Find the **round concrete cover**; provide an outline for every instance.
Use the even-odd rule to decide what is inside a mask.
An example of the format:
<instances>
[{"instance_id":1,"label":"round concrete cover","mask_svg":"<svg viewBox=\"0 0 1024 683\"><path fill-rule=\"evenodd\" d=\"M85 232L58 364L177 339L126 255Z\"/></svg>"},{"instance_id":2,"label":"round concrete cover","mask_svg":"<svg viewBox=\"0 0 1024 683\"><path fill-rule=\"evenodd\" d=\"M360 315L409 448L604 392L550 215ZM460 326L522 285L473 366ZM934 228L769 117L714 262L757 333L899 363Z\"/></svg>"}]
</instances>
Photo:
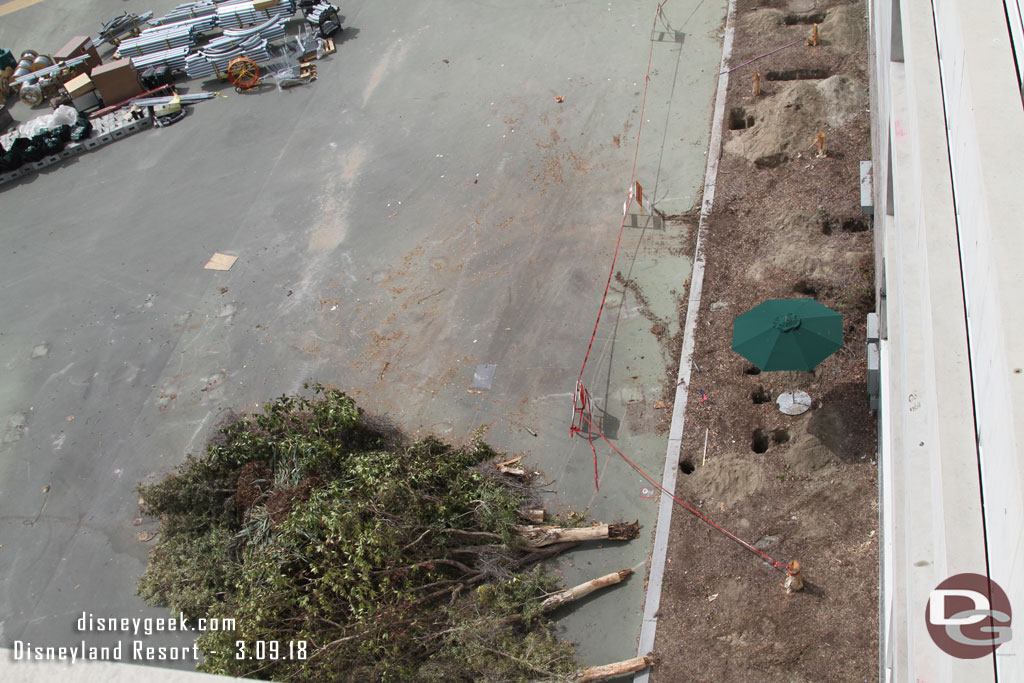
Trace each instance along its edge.
<instances>
[{"instance_id":1,"label":"round concrete cover","mask_svg":"<svg viewBox=\"0 0 1024 683\"><path fill-rule=\"evenodd\" d=\"M799 415L807 411L811 406L811 398L805 391L798 391L782 393L778 397L776 401L781 412L788 415Z\"/></svg>"}]
</instances>

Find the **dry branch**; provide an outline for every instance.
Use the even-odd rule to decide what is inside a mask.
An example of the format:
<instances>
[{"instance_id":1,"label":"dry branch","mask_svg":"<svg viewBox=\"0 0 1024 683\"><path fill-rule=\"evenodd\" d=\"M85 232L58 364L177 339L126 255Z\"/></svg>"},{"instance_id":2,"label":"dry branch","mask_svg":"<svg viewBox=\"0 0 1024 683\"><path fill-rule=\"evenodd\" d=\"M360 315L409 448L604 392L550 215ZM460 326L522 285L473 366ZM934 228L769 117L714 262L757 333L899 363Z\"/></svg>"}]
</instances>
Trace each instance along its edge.
<instances>
[{"instance_id":1,"label":"dry branch","mask_svg":"<svg viewBox=\"0 0 1024 683\"><path fill-rule=\"evenodd\" d=\"M632 523L597 524L589 527L571 528L552 526L538 526L534 525L526 526L516 525L514 528L527 547L541 547L557 543L607 539L616 540L630 540L637 537L639 532L638 520Z\"/></svg>"},{"instance_id":2,"label":"dry branch","mask_svg":"<svg viewBox=\"0 0 1024 683\"><path fill-rule=\"evenodd\" d=\"M496 463L496 467L500 473L518 476L525 476L525 469L521 467L513 467L513 465L519 464L525 456L521 455L517 457L503 462Z\"/></svg>"},{"instance_id":3,"label":"dry branch","mask_svg":"<svg viewBox=\"0 0 1024 683\"><path fill-rule=\"evenodd\" d=\"M543 611L552 610L565 604L583 597L599 589L617 584L621 582L632 573L632 569L624 569L583 583L552 595L543 601L542 606Z\"/></svg>"},{"instance_id":4,"label":"dry branch","mask_svg":"<svg viewBox=\"0 0 1024 683\"><path fill-rule=\"evenodd\" d=\"M589 683L642 670L654 665L654 659L649 655L610 664L585 669L575 680L576 683Z\"/></svg>"}]
</instances>

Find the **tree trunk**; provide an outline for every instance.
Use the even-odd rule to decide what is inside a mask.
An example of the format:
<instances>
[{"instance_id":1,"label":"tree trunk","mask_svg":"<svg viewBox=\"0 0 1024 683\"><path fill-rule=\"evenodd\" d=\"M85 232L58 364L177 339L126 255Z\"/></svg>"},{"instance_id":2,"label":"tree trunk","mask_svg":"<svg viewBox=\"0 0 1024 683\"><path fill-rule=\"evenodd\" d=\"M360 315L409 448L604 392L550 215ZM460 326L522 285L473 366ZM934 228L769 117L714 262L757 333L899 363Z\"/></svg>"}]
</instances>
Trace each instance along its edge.
<instances>
[{"instance_id":1,"label":"tree trunk","mask_svg":"<svg viewBox=\"0 0 1024 683\"><path fill-rule=\"evenodd\" d=\"M554 526L514 526L516 531L526 546L531 547L540 547L557 543L604 539L619 540L630 540L637 537L639 531L638 520L632 523L599 524L587 527L573 528L565 528Z\"/></svg>"},{"instance_id":2,"label":"tree trunk","mask_svg":"<svg viewBox=\"0 0 1024 683\"><path fill-rule=\"evenodd\" d=\"M632 569L624 569L586 582L559 592L545 599L542 604L542 610L547 611L552 610L565 604L583 597L601 588L617 584L622 581L632 573Z\"/></svg>"},{"instance_id":3,"label":"tree trunk","mask_svg":"<svg viewBox=\"0 0 1024 683\"><path fill-rule=\"evenodd\" d=\"M639 657L615 663L589 668L585 670L575 679L576 683L590 683L603 680L609 678L643 670L654 665L654 659L649 655L644 657Z\"/></svg>"},{"instance_id":4,"label":"tree trunk","mask_svg":"<svg viewBox=\"0 0 1024 683\"><path fill-rule=\"evenodd\" d=\"M543 509L526 509L518 511L519 516L532 524L542 524L544 520L545 512Z\"/></svg>"}]
</instances>

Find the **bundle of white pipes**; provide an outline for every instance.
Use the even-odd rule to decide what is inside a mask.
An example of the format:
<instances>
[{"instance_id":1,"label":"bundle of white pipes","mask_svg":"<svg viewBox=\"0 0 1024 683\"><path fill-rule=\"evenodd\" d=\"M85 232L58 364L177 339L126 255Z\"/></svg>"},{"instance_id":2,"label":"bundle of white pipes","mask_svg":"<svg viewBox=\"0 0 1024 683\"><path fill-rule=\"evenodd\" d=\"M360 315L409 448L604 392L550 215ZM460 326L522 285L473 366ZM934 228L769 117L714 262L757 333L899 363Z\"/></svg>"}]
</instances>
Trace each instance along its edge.
<instances>
[{"instance_id":1,"label":"bundle of white pipes","mask_svg":"<svg viewBox=\"0 0 1024 683\"><path fill-rule=\"evenodd\" d=\"M186 66L186 59L190 50L190 46L184 45L184 46L172 48L168 50L132 57L131 62L139 72L150 67L162 65L174 70L184 70Z\"/></svg>"},{"instance_id":2,"label":"bundle of white pipes","mask_svg":"<svg viewBox=\"0 0 1024 683\"><path fill-rule=\"evenodd\" d=\"M164 25L179 22L183 20L216 15L216 3L212 0L198 0L196 1L179 5L166 15L149 21L150 25Z\"/></svg>"},{"instance_id":3,"label":"bundle of white pipes","mask_svg":"<svg viewBox=\"0 0 1024 683\"><path fill-rule=\"evenodd\" d=\"M225 29L232 28L240 28L262 23L273 17L288 18L295 14L296 0L279 0L276 4L263 9L256 10L251 0L242 0L236 2L222 3L217 6L216 12L218 25Z\"/></svg>"},{"instance_id":4,"label":"bundle of white pipes","mask_svg":"<svg viewBox=\"0 0 1024 683\"><path fill-rule=\"evenodd\" d=\"M205 49L189 55L186 59L186 72L189 78L200 78L216 74L220 76L226 74L228 64L234 59L243 56L258 63L267 61L271 58L268 41L258 36L254 35L237 44L231 45L226 44L214 49L209 46Z\"/></svg>"},{"instance_id":5,"label":"bundle of white pipes","mask_svg":"<svg viewBox=\"0 0 1024 683\"><path fill-rule=\"evenodd\" d=\"M122 58L133 57L172 49L184 46L191 47L195 45L197 33L212 28L212 24L207 25L208 20L201 20L199 24L188 21L170 25L146 29L137 36L123 40L118 47L117 56Z\"/></svg>"}]
</instances>

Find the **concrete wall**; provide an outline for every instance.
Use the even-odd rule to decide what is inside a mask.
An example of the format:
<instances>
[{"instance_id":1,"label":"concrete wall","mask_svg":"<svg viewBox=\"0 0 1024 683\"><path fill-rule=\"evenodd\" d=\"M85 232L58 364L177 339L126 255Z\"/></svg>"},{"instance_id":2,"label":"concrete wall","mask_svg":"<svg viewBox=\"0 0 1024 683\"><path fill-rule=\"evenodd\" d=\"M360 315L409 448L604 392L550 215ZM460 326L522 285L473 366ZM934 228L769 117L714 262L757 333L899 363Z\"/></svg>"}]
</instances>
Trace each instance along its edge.
<instances>
[{"instance_id":1,"label":"concrete wall","mask_svg":"<svg viewBox=\"0 0 1024 683\"><path fill-rule=\"evenodd\" d=\"M1024 485L1019 438L1024 432L1024 328L1019 314L1024 310L1023 268L1020 259L1024 249L1024 192L1024 116L1011 39L1002 3L945 2L937 2L935 12L954 191L957 209L969 335L991 577L1008 592L1012 606L1024 607L1024 538L1021 533L1024 516ZM1021 639L1003 645L995 655L1001 680L1024 681Z\"/></svg>"},{"instance_id":2,"label":"concrete wall","mask_svg":"<svg viewBox=\"0 0 1024 683\"><path fill-rule=\"evenodd\" d=\"M992 681L997 677L992 655L971 661L952 658L938 649L927 634L923 612L931 590L945 578L961 572L988 573L1011 594L1011 604L1021 605L1019 517L1021 486L1015 437L1014 380L1020 377L1008 369L1015 328L1014 311L1012 256L1017 246L1008 232L1010 217L1024 193L1019 189L1000 200L1009 182L1024 187L1012 156L1024 151L1015 134L998 143L994 138L1008 127L1024 131L1024 122L1011 54L995 37L1008 35L1001 4L936 0L937 13L928 0L871 0L874 207L875 211L877 302L881 319L880 492L882 541L881 604L882 681ZM996 659L1001 680L1024 680L1014 641L1000 647Z\"/></svg>"}]
</instances>

